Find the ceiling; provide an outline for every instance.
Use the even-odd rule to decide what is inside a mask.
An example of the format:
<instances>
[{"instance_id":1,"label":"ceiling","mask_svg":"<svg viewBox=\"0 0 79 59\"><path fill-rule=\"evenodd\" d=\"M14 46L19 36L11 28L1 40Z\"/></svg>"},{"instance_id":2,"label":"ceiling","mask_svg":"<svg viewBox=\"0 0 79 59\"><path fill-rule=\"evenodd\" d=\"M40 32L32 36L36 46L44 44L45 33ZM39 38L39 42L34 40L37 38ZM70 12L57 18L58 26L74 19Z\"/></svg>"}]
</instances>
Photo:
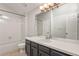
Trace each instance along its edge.
<instances>
[{"instance_id":1,"label":"ceiling","mask_svg":"<svg viewBox=\"0 0 79 59\"><path fill-rule=\"evenodd\" d=\"M0 9L6 10L7 11L16 13L21 15L25 15L25 13L26 13L37 7L41 5L41 3L0 3Z\"/></svg>"}]
</instances>

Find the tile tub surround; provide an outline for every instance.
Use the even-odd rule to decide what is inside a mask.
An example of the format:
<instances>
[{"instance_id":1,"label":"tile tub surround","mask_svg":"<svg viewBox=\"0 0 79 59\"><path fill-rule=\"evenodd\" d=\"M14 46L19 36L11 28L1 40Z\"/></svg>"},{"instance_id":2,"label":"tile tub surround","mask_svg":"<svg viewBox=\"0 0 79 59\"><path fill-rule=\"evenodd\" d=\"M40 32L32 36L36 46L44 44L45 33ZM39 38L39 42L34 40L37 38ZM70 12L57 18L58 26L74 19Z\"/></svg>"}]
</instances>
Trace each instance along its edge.
<instances>
[{"instance_id":1,"label":"tile tub surround","mask_svg":"<svg viewBox=\"0 0 79 59\"><path fill-rule=\"evenodd\" d=\"M50 48L53 49L66 53L74 56L79 56L79 40L75 40L67 39L59 38L45 39L45 37L26 37L25 39L32 41L45 46Z\"/></svg>"}]
</instances>

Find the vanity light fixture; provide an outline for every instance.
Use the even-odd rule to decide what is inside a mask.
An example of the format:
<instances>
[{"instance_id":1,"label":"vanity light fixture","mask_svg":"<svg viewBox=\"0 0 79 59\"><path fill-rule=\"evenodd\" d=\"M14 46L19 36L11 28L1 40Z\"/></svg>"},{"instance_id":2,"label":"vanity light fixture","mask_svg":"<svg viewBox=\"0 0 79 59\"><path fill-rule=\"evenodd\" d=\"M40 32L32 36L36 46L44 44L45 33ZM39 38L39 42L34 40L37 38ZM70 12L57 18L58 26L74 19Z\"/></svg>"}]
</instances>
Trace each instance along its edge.
<instances>
[{"instance_id":1,"label":"vanity light fixture","mask_svg":"<svg viewBox=\"0 0 79 59\"><path fill-rule=\"evenodd\" d=\"M48 3L49 7L53 7L54 5L54 3Z\"/></svg>"},{"instance_id":2,"label":"vanity light fixture","mask_svg":"<svg viewBox=\"0 0 79 59\"><path fill-rule=\"evenodd\" d=\"M47 9L49 8L49 5L48 4L44 4L44 8Z\"/></svg>"},{"instance_id":3,"label":"vanity light fixture","mask_svg":"<svg viewBox=\"0 0 79 59\"><path fill-rule=\"evenodd\" d=\"M47 12L46 8L45 10L42 11Z\"/></svg>"},{"instance_id":4,"label":"vanity light fixture","mask_svg":"<svg viewBox=\"0 0 79 59\"><path fill-rule=\"evenodd\" d=\"M44 10L44 6L40 6L40 10Z\"/></svg>"},{"instance_id":5,"label":"vanity light fixture","mask_svg":"<svg viewBox=\"0 0 79 59\"><path fill-rule=\"evenodd\" d=\"M46 12L47 10L46 11L45 6L40 6L40 10L43 12Z\"/></svg>"},{"instance_id":6,"label":"vanity light fixture","mask_svg":"<svg viewBox=\"0 0 79 59\"><path fill-rule=\"evenodd\" d=\"M49 3L45 4L41 6L40 7L41 12L46 12L52 9L58 8L61 4L59 3Z\"/></svg>"}]
</instances>

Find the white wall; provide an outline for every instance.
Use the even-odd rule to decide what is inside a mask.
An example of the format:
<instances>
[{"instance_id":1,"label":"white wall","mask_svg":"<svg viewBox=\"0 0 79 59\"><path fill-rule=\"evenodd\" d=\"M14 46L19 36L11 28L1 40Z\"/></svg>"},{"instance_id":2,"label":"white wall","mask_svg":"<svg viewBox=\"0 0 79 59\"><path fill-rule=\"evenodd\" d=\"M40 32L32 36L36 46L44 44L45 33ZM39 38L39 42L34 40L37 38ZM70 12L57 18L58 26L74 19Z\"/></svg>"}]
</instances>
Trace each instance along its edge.
<instances>
[{"instance_id":1,"label":"white wall","mask_svg":"<svg viewBox=\"0 0 79 59\"><path fill-rule=\"evenodd\" d=\"M25 25L24 29L25 28L24 32L25 31L24 35L26 36L24 37L28 36L28 15L26 13L25 20L24 25L25 23L24 27Z\"/></svg>"},{"instance_id":2,"label":"white wall","mask_svg":"<svg viewBox=\"0 0 79 59\"><path fill-rule=\"evenodd\" d=\"M26 23L25 28L26 28L25 33L26 31L25 35L28 36L33 36L37 35L37 24L35 23L37 23L35 19L36 17L35 16L40 13L40 10L38 6L37 8L36 8L29 12L26 16L25 25Z\"/></svg>"},{"instance_id":3,"label":"white wall","mask_svg":"<svg viewBox=\"0 0 79 59\"><path fill-rule=\"evenodd\" d=\"M3 21L0 21L0 54L6 52L11 51L9 50L13 50L19 47L17 47L18 43L20 43L23 39L23 35L22 37L23 32L22 28L23 24L23 21L22 23L23 18L24 17L13 14L1 11L0 10L0 14L6 15L8 18L9 19L3 19Z\"/></svg>"}]
</instances>

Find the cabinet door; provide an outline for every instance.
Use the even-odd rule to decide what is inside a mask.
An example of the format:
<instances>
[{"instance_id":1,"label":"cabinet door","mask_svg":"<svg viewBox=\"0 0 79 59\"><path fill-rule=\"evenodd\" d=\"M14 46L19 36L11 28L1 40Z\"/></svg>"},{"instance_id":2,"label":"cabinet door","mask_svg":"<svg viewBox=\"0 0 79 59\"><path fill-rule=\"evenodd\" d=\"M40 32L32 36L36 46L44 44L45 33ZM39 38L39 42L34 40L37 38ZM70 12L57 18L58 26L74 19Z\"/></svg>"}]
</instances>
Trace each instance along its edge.
<instances>
[{"instance_id":1,"label":"cabinet door","mask_svg":"<svg viewBox=\"0 0 79 59\"><path fill-rule=\"evenodd\" d=\"M44 52L39 50L39 56L50 56L48 54Z\"/></svg>"},{"instance_id":2,"label":"cabinet door","mask_svg":"<svg viewBox=\"0 0 79 59\"><path fill-rule=\"evenodd\" d=\"M54 51L54 52L51 53L51 56L65 56L63 54L59 53Z\"/></svg>"},{"instance_id":3,"label":"cabinet door","mask_svg":"<svg viewBox=\"0 0 79 59\"><path fill-rule=\"evenodd\" d=\"M25 49L27 55L30 56L30 45L28 44L26 44Z\"/></svg>"},{"instance_id":4,"label":"cabinet door","mask_svg":"<svg viewBox=\"0 0 79 59\"><path fill-rule=\"evenodd\" d=\"M70 56L70 55L57 51L53 50L51 52L51 56Z\"/></svg>"},{"instance_id":5,"label":"cabinet door","mask_svg":"<svg viewBox=\"0 0 79 59\"><path fill-rule=\"evenodd\" d=\"M31 56L37 56L38 55L37 50L37 48L31 47Z\"/></svg>"},{"instance_id":6,"label":"cabinet door","mask_svg":"<svg viewBox=\"0 0 79 59\"><path fill-rule=\"evenodd\" d=\"M43 51L49 54L49 48L41 45L39 45L39 50Z\"/></svg>"}]
</instances>

